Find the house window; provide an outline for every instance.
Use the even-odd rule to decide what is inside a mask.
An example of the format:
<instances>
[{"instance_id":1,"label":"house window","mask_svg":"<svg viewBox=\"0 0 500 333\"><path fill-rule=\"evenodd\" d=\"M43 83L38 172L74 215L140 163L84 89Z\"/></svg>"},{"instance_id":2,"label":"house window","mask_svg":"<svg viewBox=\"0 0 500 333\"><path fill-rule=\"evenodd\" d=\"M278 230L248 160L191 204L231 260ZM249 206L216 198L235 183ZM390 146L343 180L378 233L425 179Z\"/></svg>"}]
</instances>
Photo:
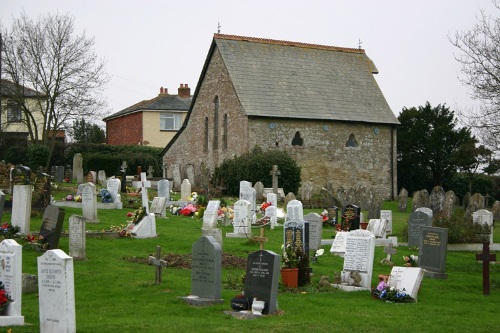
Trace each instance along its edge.
<instances>
[{"instance_id":1,"label":"house window","mask_svg":"<svg viewBox=\"0 0 500 333\"><path fill-rule=\"evenodd\" d=\"M9 122L16 123L20 123L22 119L22 115L21 110L17 105L17 104L10 102L12 103L8 103L7 117L7 121Z\"/></svg>"},{"instance_id":2,"label":"house window","mask_svg":"<svg viewBox=\"0 0 500 333\"><path fill-rule=\"evenodd\" d=\"M179 130L181 126L182 122L182 114L180 113L161 113L160 116L160 130Z\"/></svg>"},{"instance_id":3,"label":"house window","mask_svg":"<svg viewBox=\"0 0 500 333\"><path fill-rule=\"evenodd\" d=\"M208 152L209 138L208 131L209 133L209 122L208 117L205 117L205 138L204 143L205 141L204 147L204 151L207 152Z\"/></svg>"},{"instance_id":4,"label":"house window","mask_svg":"<svg viewBox=\"0 0 500 333\"><path fill-rule=\"evenodd\" d=\"M227 149L228 144L227 140L228 132L228 115L226 114L224 114L223 127L223 132L222 136L223 142L223 149Z\"/></svg>"},{"instance_id":5,"label":"house window","mask_svg":"<svg viewBox=\"0 0 500 333\"><path fill-rule=\"evenodd\" d=\"M214 139L213 146L214 150L217 149L218 149L218 125L219 105L219 100L218 96L216 96L214 102Z\"/></svg>"}]
</instances>

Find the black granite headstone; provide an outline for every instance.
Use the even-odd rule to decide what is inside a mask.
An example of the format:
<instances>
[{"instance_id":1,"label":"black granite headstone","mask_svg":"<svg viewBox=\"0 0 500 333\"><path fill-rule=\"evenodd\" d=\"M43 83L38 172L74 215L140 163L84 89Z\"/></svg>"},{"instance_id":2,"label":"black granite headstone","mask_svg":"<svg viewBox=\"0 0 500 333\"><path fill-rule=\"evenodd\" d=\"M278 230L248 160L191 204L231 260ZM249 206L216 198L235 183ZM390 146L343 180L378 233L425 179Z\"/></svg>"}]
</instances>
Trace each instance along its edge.
<instances>
[{"instance_id":1,"label":"black granite headstone","mask_svg":"<svg viewBox=\"0 0 500 333\"><path fill-rule=\"evenodd\" d=\"M422 227L421 232L421 241L419 249L419 257L418 261L419 267L425 269L425 275L429 277L438 278L445 278L448 276L445 274L447 250L448 238L448 228L426 227Z\"/></svg>"},{"instance_id":2,"label":"black granite headstone","mask_svg":"<svg viewBox=\"0 0 500 333\"><path fill-rule=\"evenodd\" d=\"M327 213L328 211L328 223L332 226L333 226L338 223L338 211L339 211L338 207L334 206L329 208L328 207Z\"/></svg>"},{"instance_id":3,"label":"black granite headstone","mask_svg":"<svg viewBox=\"0 0 500 333\"><path fill-rule=\"evenodd\" d=\"M309 254L309 223L305 221L294 220L290 220L284 223L284 245L286 246L290 244L293 248L300 247L305 254Z\"/></svg>"},{"instance_id":4,"label":"black granite headstone","mask_svg":"<svg viewBox=\"0 0 500 333\"><path fill-rule=\"evenodd\" d=\"M342 207L341 222L342 230L353 230L360 229L360 217L361 211L360 207L356 206L357 205L347 204L349 205L345 205Z\"/></svg>"},{"instance_id":5,"label":"black granite headstone","mask_svg":"<svg viewBox=\"0 0 500 333\"><path fill-rule=\"evenodd\" d=\"M45 210L43 216L42 223L40 231L40 235L45 239L48 244L48 249L57 249L61 233L65 215L64 209L55 206L49 205Z\"/></svg>"}]
</instances>

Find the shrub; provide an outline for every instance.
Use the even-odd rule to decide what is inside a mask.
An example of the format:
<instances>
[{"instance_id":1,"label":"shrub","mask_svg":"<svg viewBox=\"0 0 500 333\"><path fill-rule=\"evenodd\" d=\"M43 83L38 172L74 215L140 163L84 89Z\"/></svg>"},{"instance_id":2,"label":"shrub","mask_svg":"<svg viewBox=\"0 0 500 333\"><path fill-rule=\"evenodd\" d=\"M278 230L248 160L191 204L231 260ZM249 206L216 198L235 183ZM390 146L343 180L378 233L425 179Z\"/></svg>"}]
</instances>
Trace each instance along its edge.
<instances>
[{"instance_id":1,"label":"shrub","mask_svg":"<svg viewBox=\"0 0 500 333\"><path fill-rule=\"evenodd\" d=\"M38 144L32 144L28 146L27 153L27 164L32 171L37 169L40 166L45 167L47 164L49 156L49 149L47 146Z\"/></svg>"}]
</instances>

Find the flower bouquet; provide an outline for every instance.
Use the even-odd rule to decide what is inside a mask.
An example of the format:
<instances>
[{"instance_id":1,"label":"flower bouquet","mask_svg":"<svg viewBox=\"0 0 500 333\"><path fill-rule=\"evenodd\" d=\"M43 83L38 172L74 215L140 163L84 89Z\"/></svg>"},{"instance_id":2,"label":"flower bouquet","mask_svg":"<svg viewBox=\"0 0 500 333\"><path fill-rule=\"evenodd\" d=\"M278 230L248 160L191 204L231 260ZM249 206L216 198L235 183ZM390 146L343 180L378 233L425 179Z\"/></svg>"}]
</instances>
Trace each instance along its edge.
<instances>
[{"instance_id":1,"label":"flower bouquet","mask_svg":"<svg viewBox=\"0 0 500 333\"><path fill-rule=\"evenodd\" d=\"M405 289L400 290L394 287L390 287L385 281L380 281L376 288L371 289L371 294L373 298L379 299L388 303L410 303L415 301L410 295L406 293Z\"/></svg>"},{"instance_id":2,"label":"flower bouquet","mask_svg":"<svg viewBox=\"0 0 500 333\"><path fill-rule=\"evenodd\" d=\"M7 295L3 284L0 280L0 314L3 315L4 315L8 305L12 300L8 294Z\"/></svg>"}]
</instances>

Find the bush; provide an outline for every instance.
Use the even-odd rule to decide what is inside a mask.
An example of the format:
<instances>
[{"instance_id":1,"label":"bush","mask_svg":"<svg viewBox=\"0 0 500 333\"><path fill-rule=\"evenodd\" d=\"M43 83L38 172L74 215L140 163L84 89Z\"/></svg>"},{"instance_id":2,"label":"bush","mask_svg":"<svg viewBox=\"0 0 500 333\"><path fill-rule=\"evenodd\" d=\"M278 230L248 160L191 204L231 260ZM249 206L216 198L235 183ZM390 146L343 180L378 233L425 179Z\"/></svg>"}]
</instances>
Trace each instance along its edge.
<instances>
[{"instance_id":1,"label":"bush","mask_svg":"<svg viewBox=\"0 0 500 333\"><path fill-rule=\"evenodd\" d=\"M281 173L279 180L279 187L282 187L285 193L291 192L297 193L300 183L300 169L294 160L290 157L286 151L278 151L274 150L263 152L260 148L256 147L249 153L232 159L225 159L220 166L215 169L213 181L216 185L221 185L225 188L224 192L229 195L238 196L239 192L240 181L245 180L254 183L261 181L265 187L272 187L272 177L270 173L273 165L277 165Z\"/></svg>"},{"instance_id":2,"label":"bush","mask_svg":"<svg viewBox=\"0 0 500 333\"><path fill-rule=\"evenodd\" d=\"M32 144L28 146L27 153L27 164L32 171L36 171L39 166L46 167L49 157L49 149L47 146L38 144Z\"/></svg>"}]
</instances>

